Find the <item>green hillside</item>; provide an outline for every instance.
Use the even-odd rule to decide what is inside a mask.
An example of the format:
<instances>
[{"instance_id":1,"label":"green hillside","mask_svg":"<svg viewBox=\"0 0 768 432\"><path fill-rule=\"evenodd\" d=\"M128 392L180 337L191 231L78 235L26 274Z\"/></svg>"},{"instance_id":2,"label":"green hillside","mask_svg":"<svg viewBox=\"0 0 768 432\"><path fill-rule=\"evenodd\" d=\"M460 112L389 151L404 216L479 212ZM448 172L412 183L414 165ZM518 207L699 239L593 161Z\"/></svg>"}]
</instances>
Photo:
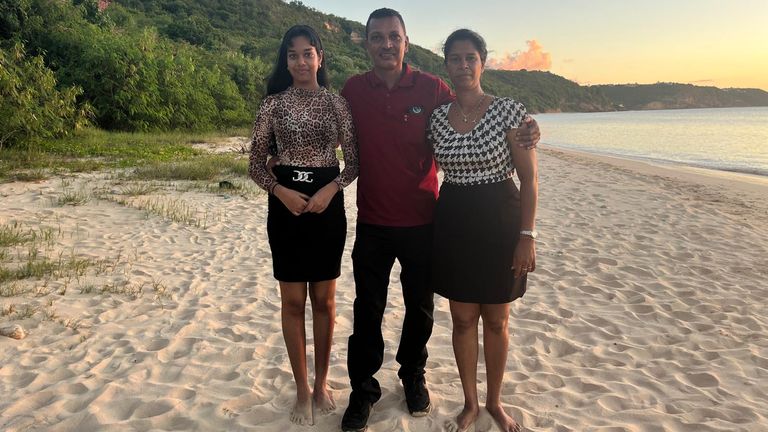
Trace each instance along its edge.
<instances>
[{"instance_id":1,"label":"green hillside","mask_svg":"<svg viewBox=\"0 0 768 432\"><path fill-rule=\"evenodd\" d=\"M153 26L169 38L182 40L212 49L238 51L267 62L273 61L282 33L293 24L305 23L318 30L324 42L332 86L339 90L350 75L368 70L370 65L366 52L360 43L355 41L364 35L364 25L318 11L295 1L288 3L278 0L193 1L170 0L159 1L119 0L119 4L137 14L136 22L144 26ZM583 88L563 78L549 73L517 71L489 71L484 82L488 90L498 95L514 97L522 101L533 111L591 111L612 109L612 104L597 92ZM442 57L417 45L411 45L406 61L416 67L445 78Z\"/></svg>"},{"instance_id":2,"label":"green hillside","mask_svg":"<svg viewBox=\"0 0 768 432\"><path fill-rule=\"evenodd\" d=\"M87 122L108 130L214 130L247 125L254 117L265 90L265 80L272 67L281 36L289 26L302 22L316 28L324 41L331 85L337 92L349 76L369 69L370 63L360 42L365 25L306 7L299 1L261 0L114 0L101 12L97 0L0 0L0 101L3 107L0 119L0 148L43 137L59 136ZM521 100L532 112L581 111L716 106L768 105L765 92L676 85L634 86L583 86L548 72L487 70L483 85L488 92ZM413 44L405 60L417 68L445 77L441 56Z\"/></svg>"},{"instance_id":3,"label":"green hillside","mask_svg":"<svg viewBox=\"0 0 768 432\"><path fill-rule=\"evenodd\" d=\"M580 86L574 82L549 72L535 71L516 71L486 70L483 76L485 90L495 94L513 97L525 103L531 112L580 112L609 111L613 110L613 103L598 90L592 88Z\"/></svg>"},{"instance_id":4,"label":"green hillside","mask_svg":"<svg viewBox=\"0 0 768 432\"><path fill-rule=\"evenodd\" d=\"M730 107L768 106L768 92L758 89L721 89L714 87L707 87L673 83L658 83L647 85L602 85L592 86L592 88L605 94L615 105L616 109L624 110L700 108Z\"/></svg>"}]
</instances>

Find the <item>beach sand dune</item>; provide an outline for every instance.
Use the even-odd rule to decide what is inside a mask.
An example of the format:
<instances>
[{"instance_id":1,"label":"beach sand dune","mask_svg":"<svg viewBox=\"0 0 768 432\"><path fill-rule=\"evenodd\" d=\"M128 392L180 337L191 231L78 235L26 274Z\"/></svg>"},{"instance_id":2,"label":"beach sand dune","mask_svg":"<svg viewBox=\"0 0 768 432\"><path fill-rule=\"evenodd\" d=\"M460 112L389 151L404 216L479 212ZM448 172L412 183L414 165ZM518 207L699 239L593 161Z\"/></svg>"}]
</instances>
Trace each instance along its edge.
<instances>
[{"instance_id":1,"label":"beach sand dune","mask_svg":"<svg viewBox=\"0 0 768 432\"><path fill-rule=\"evenodd\" d=\"M61 262L76 258L85 262L82 271L66 270L37 279L13 280L2 283L0 327L19 323L28 334L25 339L0 338L0 431L96 431L181 430L216 431L337 431L349 395L345 347L351 330L354 289L350 256L355 227L354 184L346 190L349 232L337 297L337 320L329 381L340 409L331 415L317 416L314 428L292 426L287 417L295 397L290 368L281 333L279 291L273 278L265 228L266 198L263 194L228 194L196 189L148 189L146 196L129 197L109 176L99 174L61 180L0 185L0 224L37 232L39 254ZM510 412L531 431L694 431L768 431L768 202L768 190L727 176L714 180L684 171L545 149L540 152L540 192L538 269L530 278L529 292L511 308L509 358L502 399ZM437 431L463 407L463 397L451 346L451 323L446 300L437 298L427 377L435 409L428 417L412 418L407 414L394 358L404 312L396 265L383 326L387 349L379 379L385 391L370 420L370 431ZM8 246L0 264L17 267L30 254L27 245ZM486 413L478 420L477 431L498 430ZM77 206L63 205L76 191L90 196ZM486 387L482 359L479 372L481 403ZM312 364L312 336L308 326L309 360Z\"/></svg>"}]
</instances>

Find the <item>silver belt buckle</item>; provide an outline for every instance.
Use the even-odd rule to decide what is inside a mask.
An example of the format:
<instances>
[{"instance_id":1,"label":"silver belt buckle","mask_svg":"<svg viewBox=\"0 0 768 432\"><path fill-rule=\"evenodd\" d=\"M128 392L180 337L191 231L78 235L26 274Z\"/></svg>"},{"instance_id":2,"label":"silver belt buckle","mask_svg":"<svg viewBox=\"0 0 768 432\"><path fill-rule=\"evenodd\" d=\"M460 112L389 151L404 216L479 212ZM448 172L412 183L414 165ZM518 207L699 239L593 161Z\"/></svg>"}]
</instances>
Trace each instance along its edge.
<instances>
[{"instance_id":1,"label":"silver belt buckle","mask_svg":"<svg viewBox=\"0 0 768 432\"><path fill-rule=\"evenodd\" d=\"M294 170L292 171L296 174L295 175L292 179L294 181L301 182L312 183L314 180L309 177L314 173L310 171L306 171Z\"/></svg>"}]
</instances>

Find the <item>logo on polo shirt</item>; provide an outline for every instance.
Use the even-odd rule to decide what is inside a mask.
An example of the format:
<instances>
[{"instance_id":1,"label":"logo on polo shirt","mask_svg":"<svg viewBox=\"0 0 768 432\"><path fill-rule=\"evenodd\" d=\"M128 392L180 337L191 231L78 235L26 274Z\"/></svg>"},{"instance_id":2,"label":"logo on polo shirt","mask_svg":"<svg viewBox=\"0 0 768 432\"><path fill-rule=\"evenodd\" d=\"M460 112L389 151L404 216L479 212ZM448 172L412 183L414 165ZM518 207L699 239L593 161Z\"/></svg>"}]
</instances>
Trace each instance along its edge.
<instances>
[{"instance_id":1,"label":"logo on polo shirt","mask_svg":"<svg viewBox=\"0 0 768 432\"><path fill-rule=\"evenodd\" d=\"M421 114L423 111L423 107L421 106L412 106L408 109L408 113L413 114Z\"/></svg>"}]
</instances>

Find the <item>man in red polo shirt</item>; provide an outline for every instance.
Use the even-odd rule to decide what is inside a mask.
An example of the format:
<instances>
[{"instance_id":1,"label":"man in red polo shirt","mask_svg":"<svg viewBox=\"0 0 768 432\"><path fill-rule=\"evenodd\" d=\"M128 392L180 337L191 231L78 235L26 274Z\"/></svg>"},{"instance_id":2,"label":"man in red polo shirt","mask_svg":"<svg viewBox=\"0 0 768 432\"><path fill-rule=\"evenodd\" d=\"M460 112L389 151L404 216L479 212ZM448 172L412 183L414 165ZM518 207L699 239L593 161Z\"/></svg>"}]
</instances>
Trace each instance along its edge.
<instances>
[{"instance_id":1,"label":"man in red polo shirt","mask_svg":"<svg viewBox=\"0 0 768 432\"><path fill-rule=\"evenodd\" d=\"M381 328L391 270L395 260L399 261L402 269L400 277L405 306L405 315L396 359L401 366L397 375L402 381L408 410L414 417L429 414L431 404L424 377L427 354L426 345L433 327L433 294L429 284L433 212L438 193L438 183L431 145L426 140L427 121L435 108L454 99L449 87L439 78L411 68L402 62L409 47L403 20L399 12L384 8L372 12L366 25L366 47L374 65L373 70L350 78L341 93L350 105L358 140L360 169L357 184L357 202L358 212L356 237L352 255L356 293L353 334L349 337L348 368L352 389L349 403L342 420L343 431L362 431L366 429L371 407L381 396L381 387L373 375L383 366L384 344ZM523 128L519 143L531 147L538 141L538 126L534 123L531 128Z\"/></svg>"}]
</instances>

